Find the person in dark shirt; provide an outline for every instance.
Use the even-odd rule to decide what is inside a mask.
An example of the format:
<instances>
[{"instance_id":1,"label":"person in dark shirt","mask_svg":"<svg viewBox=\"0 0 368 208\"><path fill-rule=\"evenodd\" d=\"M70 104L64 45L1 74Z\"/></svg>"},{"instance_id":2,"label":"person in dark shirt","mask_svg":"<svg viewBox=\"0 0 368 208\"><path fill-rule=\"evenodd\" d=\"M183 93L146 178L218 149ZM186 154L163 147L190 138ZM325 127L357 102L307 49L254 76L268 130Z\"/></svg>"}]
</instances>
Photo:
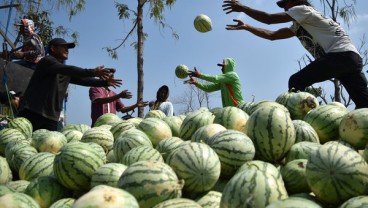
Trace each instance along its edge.
<instances>
[{"instance_id":1,"label":"person in dark shirt","mask_svg":"<svg viewBox=\"0 0 368 208\"><path fill-rule=\"evenodd\" d=\"M18 116L27 118L33 124L33 130L42 129L47 129L53 131L57 131L58 123L63 104L63 100L66 94L69 83L85 86L94 86L98 87L103 86L109 86L118 87L121 85L122 81L118 79L114 79L109 70L104 68L104 66L99 66L94 69L85 69L75 66L64 64L64 61L68 59L68 54L69 48L75 48L75 43L67 43L63 38L54 38L49 42L48 47L49 55L40 60L31 78L28 86L21 100L19 114Z\"/></svg>"}]
</instances>

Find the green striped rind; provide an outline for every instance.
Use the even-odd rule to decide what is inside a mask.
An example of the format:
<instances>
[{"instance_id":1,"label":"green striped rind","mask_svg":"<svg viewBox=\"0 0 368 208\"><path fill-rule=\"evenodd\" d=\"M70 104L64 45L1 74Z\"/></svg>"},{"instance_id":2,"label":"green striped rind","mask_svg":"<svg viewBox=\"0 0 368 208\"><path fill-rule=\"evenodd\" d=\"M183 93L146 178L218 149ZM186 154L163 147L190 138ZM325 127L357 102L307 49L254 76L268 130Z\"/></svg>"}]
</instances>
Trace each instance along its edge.
<instances>
[{"instance_id":1,"label":"green striped rind","mask_svg":"<svg viewBox=\"0 0 368 208\"><path fill-rule=\"evenodd\" d=\"M243 132L245 131L245 125L249 117L249 115L242 110L236 107L230 106L226 107L225 107L220 110L215 112L215 118L213 122L219 124L223 125L226 129L230 129L237 130Z\"/></svg>"},{"instance_id":2,"label":"green striped rind","mask_svg":"<svg viewBox=\"0 0 368 208\"><path fill-rule=\"evenodd\" d=\"M295 120L299 119L303 119L308 112L313 109L317 108L319 105L317 98L313 95L307 92L297 92L295 93L291 93L291 95L288 100L286 106L290 113L292 119Z\"/></svg>"},{"instance_id":3,"label":"green striped rind","mask_svg":"<svg viewBox=\"0 0 368 208\"><path fill-rule=\"evenodd\" d=\"M188 114L183 121L183 122L180 128L180 136L178 136L184 140L190 140L195 131L201 127L210 124L212 124L215 116L210 112L208 111L202 110L198 110Z\"/></svg>"},{"instance_id":4,"label":"green striped rind","mask_svg":"<svg viewBox=\"0 0 368 208\"><path fill-rule=\"evenodd\" d=\"M85 124L68 124L64 126L62 130L62 132L69 130L76 130L81 132L82 133L83 133L89 129L91 128L91 127Z\"/></svg>"},{"instance_id":5,"label":"green striped rind","mask_svg":"<svg viewBox=\"0 0 368 208\"><path fill-rule=\"evenodd\" d=\"M31 138L32 136L33 128L31 122L27 119L23 117L19 117L12 119L7 125L8 128L15 129L19 130L25 137L26 138Z\"/></svg>"},{"instance_id":6,"label":"green striped rind","mask_svg":"<svg viewBox=\"0 0 368 208\"><path fill-rule=\"evenodd\" d=\"M208 141L211 137L219 132L227 130L226 129L226 128L220 124L214 123L213 124L209 124L201 127L196 130L191 137L191 141L194 142L202 142L207 143Z\"/></svg>"},{"instance_id":7,"label":"green striped rind","mask_svg":"<svg viewBox=\"0 0 368 208\"><path fill-rule=\"evenodd\" d=\"M61 185L56 179L56 178L49 176L41 176L31 181L29 185L27 187L24 193L33 198L40 206L41 207L48 207L52 204L58 200L69 196L68 192L70 192L70 191Z\"/></svg>"},{"instance_id":8,"label":"green striped rind","mask_svg":"<svg viewBox=\"0 0 368 208\"><path fill-rule=\"evenodd\" d=\"M197 31L204 33L204 32L208 32L212 30L212 24L211 20L207 15L201 14L194 19L194 26Z\"/></svg>"},{"instance_id":9,"label":"green striped rind","mask_svg":"<svg viewBox=\"0 0 368 208\"><path fill-rule=\"evenodd\" d=\"M81 139L81 142L86 142L84 143L92 142L100 145L104 149L106 153L111 149L112 149L114 141L114 137L112 133L108 130L103 128L98 128L94 127L86 131L83 135Z\"/></svg>"},{"instance_id":10,"label":"green striped rind","mask_svg":"<svg viewBox=\"0 0 368 208\"><path fill-rule=\"evenodd\" d=\"M286 107L288 102L289 98L292 96L293 92L285 92L281 94L275 99L275 103L276 102Z\"/></svg>"},{"instance_id":11,"label":"green striped rind","mask_svg":"<svg viewBox=\"0 0 368 208\"><path fill-rule=\"evenodd\" d=\"M366 195L364 196L359 196L353 197L343 203L339 208L359 208L368 207L368 196Z\"/></svg>"},{"instance_id":12,"label":"green striped rind","mask_svg":"<svg viewBox=\"0 0 368 208\"><path fill-rule=\"evenodd\" d=\"M172 136L177 137L180 135L180 128L182 124L183 120L181 117L177 116L168 116L162 119L166 124L168 124L172 132Z\"/></svg>"},{"instance_id":13,"label":"green striped rind","mask_svg":"<svg viewBox=\"0 0 368 208\"><path fill-rule=\"evenodd\" d=\"M177 137L173 137L160 141L156 147L156 151L157 149L161 154L164 160L166 161L166 159L170 153L180 146L184 141L181 138Z\"/></svg>"},{"instance_id":14,"label":"green striped rind","mask_svg":"<svg viewBox=\"0 0 368 208\"><path fill-rule=\"evenodd\" d=\"M32 140L32 145L40 152L49 152L54 154L58 153L63 146L67 143L67 141L66 137L62 133L54 131L50 131L47 133L41 134L37 140Z\"/></svg>"},{"instance_id":15,"label":"green striped rind","mask_svg":"<svg viewBox=\"0 0 368 208\"><path fill-rule=\"evenodd\" d=\"M123 189L127 191L133 195L137 200L141 208L145 208L152 207L163 201L175 198L181 197L181 192L183 185L183 181L179 181L178 178L172 168L163 162L141 161L136 163L135 163L128 167L121 176L118 183L118 187Z\"/></svg>"},{"instance_id":16,"label":"green striped rind","mask_svg":"<svg viewBox=\"0 0 368 208\"><path fill-rule=\"evenodd\" d=\"M357 149L364 149L366 145L368 142L368 108L360 108L362 109L357 109L350 112L343 116L339 125L339 135L341 139L347 142Z\"/></svg>"},{"instance_id":17,"label":"green striped rind","mask_svg":"<svg viewBox=\"0 0 368 208\"><path fill-rule=\"evenodd\" d=\"M149 146L139 146L137 147L136 147L127 152L118 162L126 165L129 166L134 163L140 161L153 161L164 162L164 160L159 151Z\"/></svg>"},{"instance_id":18,"label":"green striped rind","mask_svg":"<svg viewBox=\"0 0 368 208\"><path fill-rule=\"evenodd\" d=\"M320 143L317 132L314 129L310 124L302 120L293 120L296 136L295 143L301 142L303 141L307 141L311 142Z\"/></svg>"},{"instance_id":19,"label":"green striped rind","mask_svg":"<svg viewBox=\"0 0 368 208\"><path fill-rule=\"evenodd\" d=\"M91 188L95 187L99 185L107 185L113 187L117 187L117 184L120 177L125 170L126 170L127 166L124 165L119 163L109 163L103 165L96 169L91 178Z\"/></svg>"},{"instance_id":20,"label":"green striped rind","mask_svg":"<svg viewBox=\"0 0 368 208\"><path fill-rule=\"evenodd\" d=\"M178 78L183 79L187 77L188 77L188 72L189 70L187 66L183 64L179 64L175 69L175 74Z\"/></svg>"},{"instance_id":21,"label":"green striped rind","mask_svg":"<svg viewBox=\"0 0 368 208\"><path fill-rule=\"evenodd\" d=\"M124 190L117 188L105 186L102 188L96 187L95 189L91 190L77 199L73 205L73 208L85 208L89 207L98 208L117 207L126 208L139 208L138 202L133 195Z\"/></svg>"},{"instance_id":22,"label":"green striped rind","mask_svg":"<svg viewBox=\"0 0 368 208\"><path fill-rule=\"evenodd\" d=\"M100 147L100 145L93 142L87 142L89 143L85 143L87 144L97 152L102 159L105 164L107 160L107 156L105 152L105 151L101 145Z\"/></svg>"},{"instance_id":23,"label":"green striped rind","mask_svg":"<svg viewBox=\"0 0 368 208\"><path fill-rule=\"evenodd\" d=\"M146 119L147 118L155 118L162 119L166 117L166 114L160 110L152 110L150 111L146 114L144 118Z\"/></svg>"},{"instance_id":24,"label":"green striped rind","mask_svg":"<svg viewBox=\"0 0 368 208\"><path fill-rule=\"evenodd\" d=\"M339 135L339 125L342 118L342 117L348 112L338 107L331 105L323 105L325 106L320 106L312 110L304 117L304 121L305 121L311 125L316 131L318 135L321 144L325 143L329 141L338 139Z\"/></svg>"},{"instance_id":25,"label":"green striped rind","mask_svg":"<svg viewBox=\"0 0 368 208\"><path fill-rule=\"evenodd\" d=\"M144 132L148 136L152 143L154 148L161 140L168 138L172 138L172 133L170 128L165 122L160 119L156 118L147 118L140 122L140 123L137 128L138 129Z\"/></svg>"},{"instance_id":26,"label":"green striped rind","mask_svg":"<svg viewBox=\"0 0 368 208\"><path fill-rule=\"evenodd\" d=\"M0 154L1 156L5 156L5 149L7 144L12 141L28 140L20 131L16 129L6 128L1 130L0 131Z\"/></svg>"},{"instance_id":27,"label":"green striped rind","mask_svg":"<svg viewBox=\"0 0 368 208\"><path fill-rule=\"evenodd\" d=\"M272 106L264 106L251 114L246 125L246 133L252 140L255 146L256 152L256 158L267 162L276 163L280 162L284 158L285 154L289 151L291 147L295 142L295 131L293 123L289 115L285 113L285 111L278 107Z\"/></svg>"},{"instance_id":28,"label":"green striped rind","mask_svg":"<svg viewBox=\"0 0 368 208\"><path fill-rule=\"evenodd\" d=\"M230 180L223 191L221 200L220 207L235 208L241 207L248 208L261 207L265 207L271 203L278 200L282 199L286 199L288 196L286 189L277 182L274 177L272 177L266 172L252 169L243 171L235 175Z\"/></svg>"},{"instance_id":29,"label":"green striped rind","mask_svg":"<svg viewBox=\"0 0 368 208\"><path fill-rule=\"evenodd\" d=\"M22 142L9 142L5 151L6 160L8 161L9 165L14 172L18 173L21 165L24 161L33 155L37 153L37 150L29 144Z\"/></svg>"},{"instance_id":30,"label":"green striped rind","mask_svg":"<svg viewBox=\"0 0 368 208\"><path fill-rule=\"evenodd\" d=\"M132 123L125 120L120 121L122 122L116 123L116 124L112 126L110 130L113 135L115 141L124 131L134 128L135 128L134 124L132 124Z\"/></svg>"},{"instance_id":31,"label":"green striped rind","mask_svg":"<svg viewBox=\"0 0 368 208\"><path fill-rule=\"evenodd\" d=\"M363 158L359 154L359 153L352 149L336 142L334 143L329 143L321 146L318 150L313 152L310 157L307 164L306 171L307 181L311 189L318 199L326 203L334 205L340 204L353 197L367 194L368 174L368 165Z\"/></svg>"},{"instance_id":32,"label":"green striped rind","mask_svg":"<svg viewBox=\"0 0 368 208\"><path fill-rule=\"evenodd\" d=\"M117 158L116 160L113 149L109 151L106 155L106 163L113 163L117 162Z\"/></svg>"},{"instance_id":33,"label":"green striped rind","mask_svg":"<svg viewBox=\"0 0 368 208\"><path fill-rule=\"evenodd\" d=\"M176 149L173 153L171 157L168 157L167 163L171 166L180 179L184 179L185 181L184 190L190 192L202 192L209 191L216 183L219 178L220 174L221 168L220 160L216 153L212 148L207 145L202 143L193 142Z\"/></svg>"},{"instance_id":34,"label":"green striped rind","mask_svg":"<svg viewBox=\"0 0 368 208\"><path fill-rule=\"evenodd\" d=\"M243 165L245 162L253 160L255 153L255 148L253 143L251 139L245 134L239 131L233 130L226 130L220 132L216 134L208 140L207 144L215 151L219 158L221 163L221 177L232 177L239 167Z\"/></svg>"},{"instance_id":35,"label":"green striped rind","mask_svg":"<svg viewBox=\"0 0 368 208\"><path fill-rule=\"evenodd\" d=\"M138 127L139 124L143 119L144 118L136 117L135 118L131 118L127 120L127 121L131 123L136 127Z\"/></svg>"},{"instance_id":36,"label":"green striped rind","mask_svg":"<svg viewBox=\"0 0 368 208\"><path fill-rule=\"evenodd\" d=\"M249 115L250 115L250 109L252 106L252 105L256 104L253 102L245 102L241 103L236 107L242 110Z\"/></svg>"},{"instance_id":37,"label":"green striped rind","mask_svg":"<svg viewBox=\"0 0 368 208\"><path fill-rule=\"evenodd\" d=\"M213 191L209 191L206 195L202 196L199 200L198 198L197 202L200 206L201 205L202 208L209 208L220 207L220 203L222 195L222 193L221 192Z\"/></svg>"},{"instance_id":38,"label":"green striped rind","mask_svg":"<svg viewBox=\"0 0 368 208\"><path fill-rule=\"evenodd\" d=\"M311 200L303 198L297 197L289 197L289 198L281 200L276 201L268 205L266 208L281 208L279 207L286 208L321 208L323 207L319 204Z\"/></svg>"},{"instance_id":39,"label":"green striped rind","mask_svg":"<svg viewBox=\"0 0 368 208\"><path fill-rule=\"evenodd\" d=\"M120 117L115 114L111 113L106 113L97 118L96 123L95 121L94 127L96 127L104 125L108 125L112 126L116 124L117 123L119 123L123 120Z\"/></svg>"},{"instance_id":40,"label":"green striped rind","mask_svg":"<svg viewBox=\"0 0 368 208\"><path fill-rule=\"evenodd\" d=\"M15 192L14 193L10 193L0 197L0 202L1 208L40 208L40 207L36 201L34 200L29 196L23 193L19 193Z\"/></svg>"},{"instance_id":41,"label":"green striped rind","mask_svg":"<svg viewBox=\"0 0 368 208\"><path fill-rule=\"evenodd\" d=\"M19 170L19 175L20 179L30 181L38 177L43 176L48 176L53 174L53 164L55 157L55 155L51 153L47 152L41 152L31 156L22 163Z\"/></svg>"},{"instance_id":42,"label":"green striped rind","mask_svg":"<svg viewBox=\"0 0 368 208\"><path fill-rule=\"evenodd\" d=\"M69 143L63 147L58 155L56 155L54 162L54 173L59 182L64 186L70 189L78 191L88 190L90 188L90 184L91 178L96 169L103 165L104 161L99 152L91 147L89 144L83 143Z\"/></svg>"},{"instance_id":43,"label":"green striped rind","mask_svg":"<svg viewBox=\"0 0 368 208\"><path fill-rule=\"evenodd\" d=\"M147 135L142 131L137 129L131 129L122 133L115 141L113 145L113 149L116 160L120 160L124 155L126 153L133 148L136 147L144 145L147 146L153 146L151 141Z\"/></svg>"},{"instance_id":44,"label":"green striped rind","mask_svg":"<svg viewBox=\"0 0 368 208\"><path fill-rule=\"evenodd\" d=\"M17 180L15 181L11 181L6 184L6 186L16 191L16 192L23 193L27 187L30 183L29 181L23 180Z\"/></svg>"},{"instance_id":45,"label":"green striped rind","mask_svg":"<svg viewBox=\"0 0 368 208\"><path fill-rule=\"evenodd\" d=\"M6 186L7 185L0 185L0 197L8 193L10 193L17 192L15 190L11 188Z\"/></svg>"},{"instance_id":46,"label":"green striped rind","mask_svg":"<svg viewBox=\"0 0 368 208\"><path fill-rule=\"evenodd\" d=\"M12 180L13 176L12 177L12 172L8 163L6 159L6 158L0 156L0 185L3 185L7 183Z\"/></svg>"},{"instance_id":47,"label":"green striped rind","mask_svg":"<svg viewBox=\"0 0 368 208\"><path fill-rule=\"evenodd\" d=\"M283 110L286 114L290 116L290 113L287 108L283 105L273 101L269 101L265 100L267 101L262 101L255 103L250 107L249 112L250 113L246 113L250 116L254 112L259 109L266 106L271 107L277 107Z\"/></svg>"},{"instance_id":48,"label":"green striped rind","mask_svg":"<svg viewBox=\"0 0 368 208\"><path fill-rule=\"evenodd\" d=\"M307 141L305 142L300 142L293 145L287 154L285 158L285 162L287 163L293 160L300 159L309 159L309 158L312 153L313 152L317 150L321 147L321 144L316 143L312 142L307 142Z\"/></svg>"},{"instance_id":49,"label":"green striped rind","mask_svg":"<svg viewBox=\"0 0 368 208\"><path fill-rule=\"evenodd\" d=\"M37 138L41 135L45 133L48 133L50 131L46 129L39 129L35 131L32 133L32 139L35 138Z\"/></svg>"},{"instance_id":50,"label":"green striped rind","mask_svg":"<svg viewBox=\"0 0 368 208\"><path fill-rule=\"evenodd\" d=\"M152 208L201 208L201 205L197 203L197 202L190 199L184 198L175 198L177 199L173 199L167 200L158 204Z\"/></svg>"},{"instance_id":51,"label":"green striped rind","mask_svg":"<svg viewBox=\"0 0 368 208\"><path fill-rule=\"evenodd\" d=\"M79 142L81 139L83 135L83 133L77 130L69 129L71 130L67 130L63 131L62 132L66 138L68 143L73 142Z\"/></svg>"},{"instance_id":52,"label":"green striped rind","mask_svg":"<svg viewBox=\"0 0 368 208\"><path fill-rule=\"evenodd\" d=\"M300 193L308 193L311 191L308 185L305 174L306 172L307 159L298 159L290 162L285 165L285 166L281 167L281 175L282 175L285 186L289 194Z\"/></svg>"},{"instance_id":53,"label":"green striped rind","mask_svg":"<svg viewBox=\"0 0 368 208\"><path fill-rule=\"evenodd\" d=\"M72 208L73 203L74 205L75 199L73 198L64 198L59 200L58 200L52 204L49 208Z\"/></svg>"}]
</instances>

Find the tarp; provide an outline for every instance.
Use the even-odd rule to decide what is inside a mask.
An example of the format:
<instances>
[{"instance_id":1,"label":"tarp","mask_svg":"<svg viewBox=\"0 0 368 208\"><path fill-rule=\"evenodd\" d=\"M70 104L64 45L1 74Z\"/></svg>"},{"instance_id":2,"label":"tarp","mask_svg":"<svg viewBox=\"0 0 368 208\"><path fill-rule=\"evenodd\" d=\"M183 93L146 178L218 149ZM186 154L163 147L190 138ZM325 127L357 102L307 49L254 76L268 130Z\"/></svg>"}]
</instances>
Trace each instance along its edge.
<instances>
[{"instance_id":1,"label":"tarp","mask_svg":"<svg viewBox=\"0 0 368 208\"><path fill-rule=\"evenodd\" d=\"M7 84L8 90L12 90L16 92L20 92L24 93L27 87L31 77L33 73L33 70L11 62L8 62L6 66L5 67L5 72L7 76ZM4 75L4 67L5 63L3 59L0 58L0 92L5 92L5 86L3 81Z\"/></svg>"}]
</instances>

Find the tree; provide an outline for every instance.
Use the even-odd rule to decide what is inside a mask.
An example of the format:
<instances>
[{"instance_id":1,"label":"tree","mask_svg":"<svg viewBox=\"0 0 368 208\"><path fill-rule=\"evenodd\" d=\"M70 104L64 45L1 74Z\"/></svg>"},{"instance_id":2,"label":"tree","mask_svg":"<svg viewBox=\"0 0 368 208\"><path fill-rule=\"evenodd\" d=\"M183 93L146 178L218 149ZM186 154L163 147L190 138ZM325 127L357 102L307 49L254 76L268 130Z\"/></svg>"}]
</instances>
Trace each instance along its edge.
<instances>
[{"instance_id":1,"label":"tree","mask_svg":"<svg viewBox=\"0 0 368 208\"><path fill-rule=\"evenodd\" d=\"M144 42L148 35L143 30L143 9L146 4L149 3L149 10L150 18L153 18L155 22L159 24L159 26L163 28L168 27L172 30L173 37L178 39L178 36L172 29L165 21L163 14L165 7L171 7L175 2L175 0L137 0L137 9L135 10L130 9L127 4L120 3L116 3L116 7L118 12L119 19L130 19L131 15L133 15L132 19L133 25L129 33L124 37L119 45L113 48L111 47L107 47L105 48L109 54L112 58L117 59L117 50L125 44L129 37L133 35L135 31L137 36L137 41L132 44L137 51L137 71L138 77L137 86L137 100L143 100L144 82L144 60L143 56ZM138 116L143 118L144 114L144 108L138 108Z\"/></svg>"}]
</instances>

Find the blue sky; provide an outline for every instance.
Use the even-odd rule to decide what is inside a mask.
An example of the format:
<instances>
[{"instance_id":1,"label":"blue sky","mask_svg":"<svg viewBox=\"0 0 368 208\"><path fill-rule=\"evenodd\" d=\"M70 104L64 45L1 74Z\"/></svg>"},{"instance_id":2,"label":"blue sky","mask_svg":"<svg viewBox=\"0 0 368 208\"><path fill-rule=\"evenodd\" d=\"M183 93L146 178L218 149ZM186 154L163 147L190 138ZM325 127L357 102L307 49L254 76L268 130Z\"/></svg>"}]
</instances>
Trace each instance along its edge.
<instances>
[{"instance_id":1,"label":"blue sky","mask_svg":"<svg viewBox=\"0 0 368 208\"><path fill-rule=\"evenodd\" d=\"M246 16L236 13L226 15L222 10L222 1L204 0L178 0L171 9L167 8L164 13L166 21L179 35L179 40L174 39L169 28L160 29L150 18L146 7L145 12L144 31L149 35L145 43L144 56L144 75L145 79L144 100L154 100L158 88L164 84L170 87L170 98L173 102L179 97L183 95L188 86L183 84L183 80L176 78L174 72L176 65L185 64L191 69L195 66L201 73L214 74L222 73L217 65L225 58L230 57L234 58L236 62L236 69L242 82L243 96L246 101L251 101L254 95L255 102L265 100L275 100L277 96L286 91L289 77L299 69L298 61L306 52L296 38L277 41L271 41L259 38L245 31L225 31L226 24L232 24L232 19L239 18L252 25L272 30L284 27L288 27L290 23L275 25L267 25L257 22ZM79 32L79 45L74 49L70 50L68 63L85 68L94 68L100 65L117 69L116 77L123 79L123 85L114 91L118 92L127 89L132 92L133 98L129 100L122 100L126 106L135 104L137 92L137 82L136 51L129 45L135 40L131 37L125 47L119 49L119 59L112 60L102 48L109 46L116 46L131 28L131 20L123 21L118 19L114 1L89 0L87 4L85 10L69 22L67 16L61 12L54 12L52 18L55 24L62 24L71 30ZM69 98L67 104L67 123L81 123L90 124L90 103L87 87L71 85ZM358 21L351 24L350 28L345 27L354 43L358 45L364 33L368 33L368 1L357 1L356 10ZM213 31L206 33L198 33L193 26L193 20L199 14L206 14L212 19ZM252 8L263 10L270 13L283 11L275 5L276 1L264 0L242 1ZM210 107L221 107L220 93L213 93L210 102ZM132 9L136 9L136 1L127 0L122 2L127 3ZM329 89L333 84L327 81L316 85ZM5 11L0 11L2 16L1 22L4 26L6 17ZM174 104L175 112L180 112L182 107ZM316 7L320 4L318 0L311 1Z\"/></svg>"}]
</instances>

